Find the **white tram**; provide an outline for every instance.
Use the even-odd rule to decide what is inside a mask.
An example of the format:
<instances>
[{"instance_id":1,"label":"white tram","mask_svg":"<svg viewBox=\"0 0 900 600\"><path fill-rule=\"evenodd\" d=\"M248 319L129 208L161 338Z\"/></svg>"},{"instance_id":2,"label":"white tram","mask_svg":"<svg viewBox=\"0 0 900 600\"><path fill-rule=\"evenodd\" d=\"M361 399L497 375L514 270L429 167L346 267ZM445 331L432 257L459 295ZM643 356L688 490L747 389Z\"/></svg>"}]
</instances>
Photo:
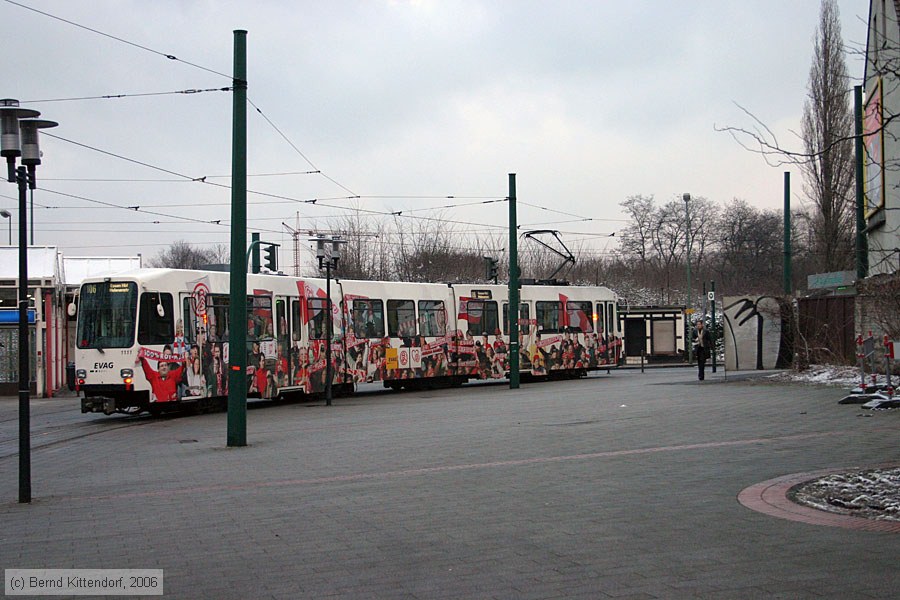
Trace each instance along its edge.
<instances>
[{"instance_id":1,"label":"white tram","mask_svg":"<svg viewBox=\"0 0 900 600\"><path fill-rule=\"evenodd\" d=\"M503 378L509 374L509 310L506 285L451 284L332 280L332 333L326 332L327 304L324 279L248 274L247 321L247 348L247 397L274 398L293 393L311 395L325 391L325 346L331 339L334 389L350 393L356 384L378 382L391 388L457 385L471 379ZM236 349L229 347L229 273L165 269L141 269L85 280L79 293L76 347L76 387L82 394L82 412L158 412L211 405L227 395L229 358ZM533 376L581 376L590 370L615 366L622 356L615 295L606 287L523 285L518 316L520 335L520 373Z\"/></svg>"}]
</instances>

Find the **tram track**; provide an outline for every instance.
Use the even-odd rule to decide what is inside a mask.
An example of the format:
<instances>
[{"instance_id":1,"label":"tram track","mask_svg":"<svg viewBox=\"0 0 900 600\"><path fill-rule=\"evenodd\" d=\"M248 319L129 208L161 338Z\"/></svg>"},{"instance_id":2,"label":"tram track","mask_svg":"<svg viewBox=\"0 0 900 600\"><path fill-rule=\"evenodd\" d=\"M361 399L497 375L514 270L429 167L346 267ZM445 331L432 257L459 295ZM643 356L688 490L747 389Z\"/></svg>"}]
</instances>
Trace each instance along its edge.
<instances>
[{"instance_id":1,"label":"tram track","mask_svg":"<svg viewBox=\"0 0 900 600\"><path fill-rule=\"evenodd\" d=\"M114 423L107 421L98 420L86 422L71 422L62 424L45 426L31 430L31 451L33 452L101 434L157 421L148 415L120 418ZM12 432L5 428L0 437L0 462L19 454L18 446L19 440L17 432Z\"/></svg>"}]
</instances>

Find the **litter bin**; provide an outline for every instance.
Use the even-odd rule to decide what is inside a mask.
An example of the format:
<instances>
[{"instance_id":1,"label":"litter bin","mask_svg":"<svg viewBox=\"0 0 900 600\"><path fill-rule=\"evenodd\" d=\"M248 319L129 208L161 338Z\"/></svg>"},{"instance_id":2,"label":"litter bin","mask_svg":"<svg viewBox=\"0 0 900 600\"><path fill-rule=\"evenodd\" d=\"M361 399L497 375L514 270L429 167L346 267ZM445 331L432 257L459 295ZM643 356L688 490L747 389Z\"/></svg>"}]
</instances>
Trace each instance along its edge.
<instances>
[{"instance_id":1,"label":"litter bin","mask_svg":"<svg viewBox=\"0 0 900 600\"><path fill-rule=\"evenodd\" d=\"M67 386L70 391L75 391L76 385L75 386L76 372L76 366L74 362L68 362L66 368L66 374Z\"/></svg>"}]
</instances>

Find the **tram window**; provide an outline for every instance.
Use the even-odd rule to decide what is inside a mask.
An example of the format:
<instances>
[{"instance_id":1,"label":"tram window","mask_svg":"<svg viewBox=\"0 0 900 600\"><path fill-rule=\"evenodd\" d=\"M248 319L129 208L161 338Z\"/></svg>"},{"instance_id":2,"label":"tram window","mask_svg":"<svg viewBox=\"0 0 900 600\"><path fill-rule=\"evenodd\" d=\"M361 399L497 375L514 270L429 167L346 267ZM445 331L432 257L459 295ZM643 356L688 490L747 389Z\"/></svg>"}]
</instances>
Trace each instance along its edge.
<instances>
[{"instance_id":1,"label":"tram window","mask_svg":"<svg viewBox=\"0 0 900 600\"><path fill-rule=\"evenodd\" d=\"M388 334L392 337L412 337L416 335L416 313L414 300L387 300L388 324Z\"/></svg>"},{"instance_id":2,"label":"tram window","mask_svg":"<svg viewBox=\"0 0 900 600\"><path fill-rule=\"evenodd\" d=\"M354 299L352 302L352 325L354 334L356 338L383 338L385 333L384 324L383 302L379 299Z\"/></svg>"},{"instance_id":3,"label":"tram window","mask_svg":"<svg viewBox=\"0 0 900 600\"><path fill-rule=\"evenodd\" d=\"M607 314L608 332L610 336L615 336L617 329L616 324L614 318L614 303L607 303Z\"/></svg>"},{"instance_id":4,"label":"tram window","mask_svg":"<svg viewBox=\"0 0 900 600\"><path fill-rule=\"evenodd\" d=\"M326 331L327 323L327 303L325 298L306 298L309 316L309 339L327 339Z\"/></svg>"},{"instance_id":5,"label":"tram window","mask_svg":"<svg viewBox=\"0 0 900 600\"><path fill-rule=\"evenodd\" d=\"M473 335L494 335L499 328L499 319L498 306L496 301L471 300L467 302L468 332Z\"/></svg>"},{"instance_id":6,"label":"tram window","mask_svg":"<svg viewBox=\"0 0 900 600\"><path fill-rule=\"evenodd\" d=\"M502 308L503 316L502 322L504 327L503 332L506 336L510 333L511 324L508 313L509 313L509 303L504 303ZM522 331L521 320L529 321L529 305L526 303L520 303L519 318L520 322L520 326L519 330Z\"/></svg>"},{"instance_id":7,"label":"tram window","mask_svg":"<svg viewBox=\"0 0 900 600\"><path fill-rule=\"evenodd\" d=\"M593 332L593 318L591 306L591 302L587 301L568 301L566 304L568 326L570 331L588 333Z\"/></svg>"},{"instance_id":8,"label":"tram window","mask_svg":"<svg viewBox=\"0 0 900 600\"><path fill-rule=\"evenodd\" d=\"M296 341L300 340L301 328L300 303L297 299L291 300L291 332L292 340Z\"/></svg>"},{"instance_id":9,"label":"tram window","mask_svg":"<svg viewBox=\"0 0 900 600\"><path fill-rule=\"evenodd\" d=\"M274 339L274 329L272 313L272 299L270 296L258 295L248 296L248 310L247 337L248 341L261 338L268 339Z\"/></svg>"},{"instance_id":10,"label":"tram window","mask_svg":"<svg viewBox=\"0 0 900 600\"><path fill-rule=\"evenodd\" d=\"M603 334L606 332L605 315L604 303L599 303L599 301L596 305L596 310L595 314L596 320L596 328L597 332Z\"/></svg>"},{"instance_id":11,"label":"tram window","mask_svg":"<svg viewBox=\"0 0 900 600\"><path fill-rule=\"evenodd\" d=\"M214 295L207 295L207 341L214 342L224 341L228 340L229 326L230 296L218 294Z\"/></svg>"},{"instance_id":12,"label":"tram window","mask_svg":"<svg viewBox=\"0 0 900 600\"><path fill-rule=\"evenodd\" d=\"M288 334L286 314L286 302L283 298L276 299L276 315L278 326L278 338L281 339L286 338Z\"/></svg>"},{"instance_id":13,"label":"tram window","mask_svg":"<svg viewBox=\"0 0 900 600\"><path fill-rule=\"evenodd\" d=\"M190 344L194 343L196 339L196 316L193 312L191 298L188 296L183 298L182 315L183 315L184 333L185 341Z\"/></svg>"},{"instance_id":14,"label":"tram window","mask_svg":"<svg viewBox=\"0 0 900 600\"><path fill-rule=\"evenodd\" d=\"M443 301L433 301L426 300L418 302L420 327L419 325L420 336L433 337L444 336L446 333L446 313Z\"/></svg>"},{"instance_id":15,"label":"tram window","mask_svg":"<svg viewBox=\"0 0 900 600\"><path fill-rule=\"evenodd\" d=\"M140 296L138 326L138 343L142 345L152 345L171 344L175 338L174 323L173 296L167 293L145 292ZM160 304L163 308L163 316L159 314L157 307Z\"/></svg>"},{"instance_id":16,"label":"tram window","mask_svg":"<svg viewBox=\"0 0 900 600\"><path fill-rule=\"evenodd\" d=\"M81 290L79 304L79 314L77 322L77 339L79 348L128 348L134 344L135 322L138 296L136 283L131 282L86 283Z\"/></svg>"},{"instance_id":17,"label":"tram window","mask_svg":"<svg viewBox=\"0 0 900 600\"><path fill-rule=\"evenodd\" d=\"M539 332L556 332L560 330L561 315L562 309L561 303L557 301L538 301L536 304L536 316Z\"/></svg>"}]
</instances>

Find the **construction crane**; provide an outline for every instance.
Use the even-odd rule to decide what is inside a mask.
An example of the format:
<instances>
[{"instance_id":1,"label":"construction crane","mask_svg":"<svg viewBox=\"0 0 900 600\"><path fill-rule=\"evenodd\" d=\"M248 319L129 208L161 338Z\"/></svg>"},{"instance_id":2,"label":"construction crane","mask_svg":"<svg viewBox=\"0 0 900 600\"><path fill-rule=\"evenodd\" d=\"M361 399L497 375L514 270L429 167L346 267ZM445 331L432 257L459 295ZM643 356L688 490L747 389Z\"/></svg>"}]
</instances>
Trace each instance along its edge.
<instances>
[{"instance_id":1,"label":"construction crane","mask_svg":"<svg viewBox=\"0 0 900 600\"><path fill-rule=\"evenodd\" d=\"M290 233L293 239L293 276L298 277L300 276L300 244L299 237L301 233L297 228L294 228L282 222L283 227ZM297 227L299 227L299 212L297 215Z\"/></svg>"}]
</instances>

